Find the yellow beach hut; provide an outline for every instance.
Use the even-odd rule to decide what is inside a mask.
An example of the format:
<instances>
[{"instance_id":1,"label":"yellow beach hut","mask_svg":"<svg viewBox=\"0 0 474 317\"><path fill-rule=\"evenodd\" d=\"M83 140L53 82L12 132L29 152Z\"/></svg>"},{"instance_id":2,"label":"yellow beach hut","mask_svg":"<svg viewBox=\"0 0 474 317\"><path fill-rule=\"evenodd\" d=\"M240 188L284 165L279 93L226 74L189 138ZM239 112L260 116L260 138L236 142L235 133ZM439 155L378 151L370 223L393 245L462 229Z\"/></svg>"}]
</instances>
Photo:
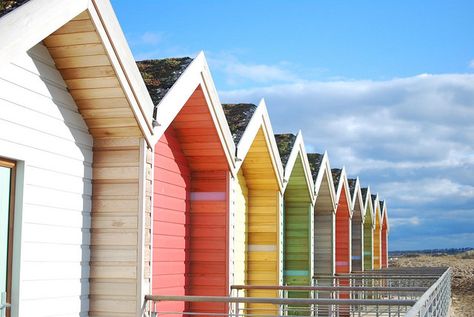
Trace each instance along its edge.
<instances>
[{"instance_id":1,"label":"yellow beach hut","mask_svg":"<svg viewBox=\"0 0 474 317\"><path fill-rule=\"evenodd\" d=\"M374 209L373 211L374 217L373 246L373 269L381 269L381 220L380 205L379 201L378 194L376 195L372 194L371 196L372 204Z\"/></svg>"},{"instance_id":2,"label":"yellow beach hut","mask_svg":"<svg viewBox=\"0 0 474 317\"><path fill-rule=\"evenodd\" d=\"M364 248L364 270L373 270L373 233L374 229L373 214L373 208L370 190L371 188L367 187L361 189L361 193L363 202L364 202L363 207L365 211L364 220L363 238Z\"/></svg>"},{"instance_id":3,"label":"yellow beach hut","mask_svg":"<svg viewBox=\"0 0 474 317\"><path fill-rule=\"evenodd\" d=\"M223 104L224 111L235 142L237 146L236 155L236 177L233 183L233 207L230 216L232 220L231 244L232 280L234 285L281 285L283 281L283 267L282 263L283 247L282 224L283 226L282 206L283 170L280 157L264 100L257 106L250 104ZM279 293L273 290L249 290L246 296L255 297L277 297ZM269 314L275 313L276 305L254 304L248 308L268 309Z\"/></svg>"}]
</instances>

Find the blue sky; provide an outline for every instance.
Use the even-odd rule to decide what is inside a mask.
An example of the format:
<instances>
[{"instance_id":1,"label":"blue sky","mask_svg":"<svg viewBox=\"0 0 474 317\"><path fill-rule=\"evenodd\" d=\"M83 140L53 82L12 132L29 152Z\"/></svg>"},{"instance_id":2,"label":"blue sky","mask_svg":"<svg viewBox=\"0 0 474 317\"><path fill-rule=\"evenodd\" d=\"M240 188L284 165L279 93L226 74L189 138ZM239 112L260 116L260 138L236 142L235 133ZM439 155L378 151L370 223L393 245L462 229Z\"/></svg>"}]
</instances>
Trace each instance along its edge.
<instances>
[{"instance_id":1,"label":"blue sky","mask_svg":"<svg viewBox=\"0 0 474 317\"><path fill-rule=\"evenodd\" d=\"M136 59L145 59L178 56L195 56L201 49L205 52L222 102L256 102L265 97L275 132L296 132L301 128L309 150L320 151L328 150L332 167L345 166L351 176L359 175L363 185L368 185L388 201L389 213L392 220L390 250L474 246L474 18L474 0L373 1L139 1L111 0Z\"/></svg>"}]
</instances>

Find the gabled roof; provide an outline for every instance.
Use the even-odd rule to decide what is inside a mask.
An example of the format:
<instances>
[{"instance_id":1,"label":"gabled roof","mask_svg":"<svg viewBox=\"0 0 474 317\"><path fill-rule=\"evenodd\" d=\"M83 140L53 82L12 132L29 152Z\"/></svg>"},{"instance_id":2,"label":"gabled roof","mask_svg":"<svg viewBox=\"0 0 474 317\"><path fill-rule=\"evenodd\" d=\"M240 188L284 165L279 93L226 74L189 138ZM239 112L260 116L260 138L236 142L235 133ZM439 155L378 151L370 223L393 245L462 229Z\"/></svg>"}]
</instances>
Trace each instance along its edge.
<instances>
[{"instance_id":1,"label":"gabled roof","mask_svg":"<svg viewBox=\"0 0 474 317\"><path fill-rule=\"evenodd\" d=\"M323 161L324 155L319 153L308 153L307 155L309 163L311 168L311 172L313 177L313 181L316 181L316 179L318 175Z\"/></svg>"},{"instance_id":2,"label":"gabled roof","mask_svg":"<svg viewBox=\"0 0 474 317\"><path fill-rule=\"evenodd\" d=\"M359 178L354 178L356 179L350 178L352 179L348 179L348 182L351 195L351 208L354 215L356 211L357 202L360 209L360 216L363 222L365 218L365 206L361 191Z\"/></svg>"},{"instance_id":3,"label":"gabled roof","mask_svg":"<svg viewBox=\"0 0 474 317\"><path fill-rule=\"evenodd\" d=\"M336 189L340 186L339 185L341 179L342 169L333 168L332 170L331 168L332 179L333 177L334 186Z\"/></svg>"},{"instance_id":4,"label":"gabled roof","mask_svg":"<svg viewBox=\"0 0 474 317\"><path fill-rule=\"evenodd\" d=\"M229 165L232 172L235 166L234 156L235 152L235 146L220 102L203 52L200 52L194 59L188 58L178 58L150 61L143 61L138 63L150 94L155 102L157 102L153 116L156 120L153 139L155 144L158 141L199 86L201 87L211 116ZM165 69L163 70L159 69L162 65ZM150 119L153 113L150 113Z\"/></svg>"},{"instance_id":5,"label":"gabled roof","mask_svg":"<svg viewBox=\"0 0 474 317\"><path fill-rule=\"evenodd\" d=\"M277 144L283 167L284 168L285 168L293 148L296 140L296 135L289 133L285 134L275 134L275 137Z\"/></svg>"},{"instance_id":6,"label":"gabled roof","mask_svg":"<svg viewBox=\"0 0 474 317\"><path fill-rule=\"evenodd\" d=\"M351 195L349 189L349 185L347 179L347 175L344 167L341 169L331 169L331 172L333 179L336 197L336 201L338 204L342 193L343 188L344 189L350 216L352 217L352 208ZM337 208L336 211L337 213Z\"/></svg>"},{"instance_id":7,"label":"gabled roof","mask_svg":"<svg viewBox=\"0 0 474 317\"><path fill-rule=\"evenodd\" d=\"M363 201L366 202L368 192L368 188L367 187L365 188L361 188L361 192Z\"/></svg>"},{"instance_id":8,"label":"gabled roof","mask_svg":"<svg viewBox=\"0 0 474 317\"><path fill-rule=\"evenodd\" d=\"M348 181L349 188L351 195L352 196L350 197L354 197L354 193L356 188L357 183L357 179L351 178L349 178ZM352 199L354 198L352 198L350 198Z\"/></svg>"},{"instance_id":9,"label":"gabled roof","mask_svg":"<svg viewBox=\"0 0 474 317\"><path fill-rule=\"evenodd\" d=\"M304 172L309 195L309 196L313 202L314 198L314 183L311 170L310 164L308 160L308 156L306 152L302 133L300 130L297 135L289 134L280 134L275 135L279 150L282 161L285 160L284 167L284 190L286 189L291 180L291 176L296 162L298 157L300 157L302 162ZM286 156L286 159L282 158Z\"/></svg>"},{"instance_id":10,"label":"gabled roof","mask_svg":"<svg viewBox=\"0 0 474 317\"><path fill-rule=\"evenodd\" d=\"M237 104L222 104L223 109L230 129L232 134L233 139L236 145L239 143L245 130L257 108L257 106L253 104L247 103L239 103Z\"/></svg>"},{"instance_id":11,"label":"gabled roof","mask_svg":"<svg viewBox=\"0 0 474 317\"><path fill-rule=\"evenodd\" d=\"M265 136L266 142L272 163L273 169L275 173L280 191L283 191L283 180L284 172L272 127L266 106L265 101L262 99L254 111L243 132L236 147L236 172L240 169L246 157L259 130L262 129ZM252 111L250 106L244 107L250 111ZM247 116L251 114L248 112Z\"/></svg>"},{"instance_id":12,"label":"gabled roof","mask_svg":"<svg viewBox=\"0 0 474 317\"><path fill-rule=\"evenodd\" d=\"M390 227L389 224L388 214L387 210L387 205L386 201L381 201L381 211L382 223L382 227L385 226L386 226L388 232Z\"/></svg>"},{"instance_id":13,"label":"gabled roof","mask_svg":"<svg viewBox=\"0 0 474 317\"><path fill-rule=\"evenodd\" d=\"M0 2L0 17L7 14L12 11L29 1L30 0L3 0L1 1Z\"/></svg>"},{"instance_id":14,"label":"gabled roof","mask_svg":"<svg viewBox=\"0 0 474 317\"><path fill-rule=\"evenodd\" d=\"M183 57L181 58L172 58L138 61L137 65L143 78L152 100L155 106L153 113L153 119L156 119L156 108L162 99L175 83L185 70L191 63L194 59L187 57Z\"/></svg>"},{"instance_id":15,"label":"gabled roof","mask_svg":"<svg viewBox=\"0 0 474 317\"><path fill-rule=\"evenodd\" d=\"M42 41L48 49L56 49L61 46L70 48L66 54L56 52L60 57L52 57L57 62L70 63L75 66L76 74L89 66L97 66L97 62L101 57L107 60L106 67L110 67L109 76L114 76L118 83L118 88L113 88L121 91L120 101L129 106L132 112L131 119L137 122L127 122L130 131L136 134L137 128L151 146L152 120L148 114L152 112L153 104L143 81L124 35L109 1L103 0L86 0L74 1L52 0L32 0L28 1L17 1L13 3L2 3L4 7L3 14L0 18L0 38L2 42L2 48L0 52L0 65L15 62L16 58ZM87 41L81 36L85 34L86 39L93 38L100 50L99 58L92 61L85 62L80 58L86 53L73 51L85 48ZM122 123L109 125L107 120L95 122L94 128L89 129L92 136L99 128L108 133ZM74 19L79 17L83 21L89 21L90 28L76 36L70 35L77 32L73 31ZM92 84L83 87L77 86L69 91L73 97L91 95L94 88ZM117 128L113 131L125 136L128 133L126 129ZM64 37L70 41L73 36L75 41L69 42L60 42ZM102 75L95 72L92 77L97 79ZM58 70L62 72L67 67L62 67ZM108 116L103 115L100 120ZM56 34L57 30L62 33Z\"/></svg>"},{"instance_id":16,"label":"gabled roof","mask_svg":"<svg viewBox=\"0 0 474 317\"><path fill-rule=\"evenodd\" d=\"M373 216L373 207L370 190L370 187L366 187L361 189L361 193L364 204L363 203L364 213L365 211L364 220L364 221L368 220L365 218L369 217L372 224L372 227L374 227Z\"/></svg>"},{"instance_id":17,"label":"gabled roof","mask_svg":"<svg viewBox=\"0 0 474 317\"><path fill-rule=\"evenodd\" d=\"M380 211L378 212L376 211L380 209L379 199L378 194L372 194L371 196L371 200L373 208L373 219L379 219L379 222L381 226L381 218ZM374 223L375 225L375 220Z\"/></svg>"},{"instance_id":18,"label":"gabled roof","mask_svg":"<svg viewBox=\"0 0 474 317\"><path fill-rule=\"evenodd\" d=\"M334 213L336 210L336 203L337 203L335 190L333 185L333 181L329 159L327 152L325 150L324 154L314 153L308 153L307 155L313 177L314 182L315 200L315 205L320 195L321 187L323 183L323 179L326 178L326 179L330 193L331 206Z\"/></svg>"}]
</instances>

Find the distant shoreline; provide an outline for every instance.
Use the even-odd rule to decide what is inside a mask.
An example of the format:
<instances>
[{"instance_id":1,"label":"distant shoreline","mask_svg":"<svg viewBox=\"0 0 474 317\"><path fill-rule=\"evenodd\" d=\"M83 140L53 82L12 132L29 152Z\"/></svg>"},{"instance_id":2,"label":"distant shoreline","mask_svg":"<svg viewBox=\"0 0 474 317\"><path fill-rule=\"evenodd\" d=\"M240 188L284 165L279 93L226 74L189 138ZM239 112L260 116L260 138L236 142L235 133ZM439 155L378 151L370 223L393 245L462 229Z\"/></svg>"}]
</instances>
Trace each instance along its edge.
<instances>
[{"instance_id":1,"label":"distant shoreline","mask_svg":"<svg viewBox=\"0 0 474 317\"><path fill-rule=\"evenodd\" d=\"M464 247L462 248L453 248L435 249L413 250L405 250L389 251L389 256L401 256L409 254L444 254L448 255L457 254L469 251L474 250L474 247Z\"/></svg>"}]
</instances>

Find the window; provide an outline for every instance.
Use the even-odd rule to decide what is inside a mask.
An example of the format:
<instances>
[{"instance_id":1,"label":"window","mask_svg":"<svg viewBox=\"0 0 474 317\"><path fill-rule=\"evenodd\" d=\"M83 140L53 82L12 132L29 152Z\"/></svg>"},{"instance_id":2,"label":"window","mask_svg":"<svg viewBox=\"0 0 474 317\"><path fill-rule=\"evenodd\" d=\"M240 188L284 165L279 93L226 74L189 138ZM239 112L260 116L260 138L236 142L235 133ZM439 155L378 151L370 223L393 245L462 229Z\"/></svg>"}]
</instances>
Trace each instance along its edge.
<instances>
[{"instance_id":1,"label":"window","mask_svg":"<svg viewBox=\"0 0 474 317\"><path fill-rule=\"evenodd\" d=\"M13 210L13 206L15 171L15 163L11 161L2 159L0 157L0 301L0 307L4 307L0 311L0 316L10 316L9 311L4 306L5 303L11 303L11 285L12 259L13 237L13 219L14 215Z\"/></svg>"}]
</instances>

